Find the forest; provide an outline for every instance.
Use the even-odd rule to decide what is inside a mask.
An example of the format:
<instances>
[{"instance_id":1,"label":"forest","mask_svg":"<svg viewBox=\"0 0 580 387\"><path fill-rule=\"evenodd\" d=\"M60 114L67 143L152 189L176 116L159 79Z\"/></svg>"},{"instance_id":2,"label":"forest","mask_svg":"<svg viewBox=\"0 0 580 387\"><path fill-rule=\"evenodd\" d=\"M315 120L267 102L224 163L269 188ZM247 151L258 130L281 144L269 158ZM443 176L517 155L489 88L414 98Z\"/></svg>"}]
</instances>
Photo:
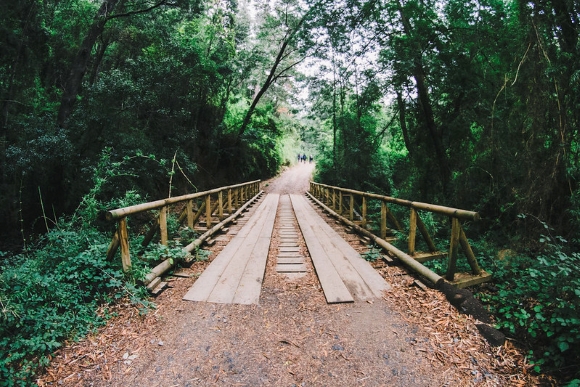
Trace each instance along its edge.
<instances>
[{"instance_id":1,"label":"forest","mask_svg":"<svg viewBox=\"0 0 580 387\"><path fill-rule=\"evenodd\" d=\"M467 226L480 264L495 276L493 285L475 291L496 319L496 325L528 352L534 372L549 374L570 385L580 382L580 235L580 3L572 0L312 0L9 0L0 14L0 344L0 380L7 385L27 385L64 340L79 338L105 321L94 314L97 306L126 296L146 307L146 295L134 277L124 276L115 265L102 259L112 232L100 215L103 210L275 175L301 152L313 154L317 163L315 179L323 183L480 212L482 220Z\"/></svg>"}]
</instances>

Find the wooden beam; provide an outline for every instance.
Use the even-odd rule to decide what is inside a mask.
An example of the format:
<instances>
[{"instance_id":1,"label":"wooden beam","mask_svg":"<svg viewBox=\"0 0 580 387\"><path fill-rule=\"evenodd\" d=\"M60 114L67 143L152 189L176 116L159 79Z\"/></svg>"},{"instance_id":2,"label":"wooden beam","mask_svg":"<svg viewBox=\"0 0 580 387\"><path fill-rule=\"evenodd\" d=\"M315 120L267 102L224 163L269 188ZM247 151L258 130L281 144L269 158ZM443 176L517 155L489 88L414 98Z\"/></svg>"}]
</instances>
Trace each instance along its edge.
<instances>
[{"instance_id":1,"label":"wooden beam","mask_svg":"<svg viewBox=\"0 0 580 387\"><path fill-rule=\"evenodd\" d=\"M111 261L113 258L120 244L119 239L119 235L118 231L115 231L113 238L107 250L107 260Z\"/></svg>"},{"instance_id":2,"label":"wooden beam","mask_svg":"<svg viewBox=\"0 0 580 387\"><path fill-rule=\"evenodd\" d=\"M187 200L187 206L186 210L188 223L188 228L192 230L193 230L194 225L193 222L193 200L189 200L188 202Z\"/></svg>"},{"instance_id":3,"label":"wooden beam","mask_svg":"<svg viewBox=\"0 0 580 387\"><path fill-rule=\"evenodd\" d=\"M168 241L167 220L167 207L163 207L160 209L159 218L159 224L160 234L161 238L160 238L162 246L163 245L167 245Z\"/></svg>"},{"instance_id":4,"label":"wooden beam","mask_svg":"<svg viewBox=\"0 0 580 387\"><path fill-rule=\"evenodd\" d=\"M386 238L387 228L387 213L388 209L385 201L381 201L381 217L380 232L380 236L381 240Z\"/></svg>"},{"instance_id":5,"label":"wooden beam","mask_svg":"<svg viewBox=\"0 0 580 387\"><path fill-rule=\"evenodd\" d=\"M141 241L141 246L146 247L147 247L159 229L159 217L156 217L153 224L150 227L142 242Z\"/></svg>"},{"instance_id":6,"label":"wooden beam","mask_svg":"<svg viewBox=\"0 0 580 387\"><path fill-rule=\"evenodd\" d=\"M362 214L361 227L366 228L367 224L367 200L365 196L363 196L362 199L362 207L361 212Z\"/></svg>"},{"instance_id":7,"label":"wooden beam","mask_svg":"<svg viewBox=\"0 0 580 387\"><path fill-rule=\"evenodd\" d=\"M162 207L197 198L201 198L207 195L216 194L225 189L231 188L235 188L237 189L246 187L260 180L230 186L222 187L207 191L170 198L155 201L122 208L109 211L106 214L107 220L112 220L119 219L126 216L144 211L158 209Z\"/></svg>"},{"instance_id":8,"label":"wooden beam","mask_svg":"<svg viewBox=\"0 0 580 387\"><path fill-rule=\"evenodd\" d=\"M471 268L474 275L479 275L482 273L482 269L479 266L476 258L467 239L466 235L462 228L460 230L460 238L459 240L462 248L467 258L469 264Z\"/></svg>"},{"instance_id":9,"label":"wooden beam","mask_svg":"<svg viewBox=\"0 0 580 387\"><path fill-rule=\"evenodd\" d=\"M345 193L353 195L359 195L381 200L385 200L390 203L404 206L418 210L424 210L437 213L439 214L466 220L474 220L476 221L480 219L480 215L476 212L459 209L426 203L417 202L381 195L363 192L355 190L337 187L336 187ZM313 183L319 185L324 188L333 186L330 186L318 183Z\"/></svg>"},{"instance_id":10,"label":"wooden beam","mask_svg":"<svg viewBox=\"0 0 580 387\"><path fill-rule=\"evenodd\" d=\"M121 255L123 271L127 272L131 270L131 261L129 249L128 235L127 226L127 222L126 217L124 217L118 220L118 229L121 251Z\"/></svg>"},{"instance_id":11,"label":"wooden beam","mask_svg":"<svg viewBox=\"0 0 580 387\"><path fill-rule=\"evenodd\" d=\"M449 252L448 265L446 276L445 278L449 281L453 281L456 269L456 265L458 249L459 245L460 233L461 230L459 220L458 218L451 218L452 224Z\"/></svg>"},{"instance_id":12,"label":"wooden beam","mask_svg":"<svg viewBox=\"0 0 580 387\"><path fill-rule=\"evenodd\" d=\"M437 251L437 249L432 239L431 238L425 225L421 219L418 213L417 214L417 225L427 245L428 245L429 251L433 252Z\"/></svg>"},{"instance_id":13,"label":"wooden beam","mask_svg":"<svg viewBox=\"0 0 580 387\"><path fill-rule=\"evenodd\" d=\"M224 217L223 210L223 195L221 190L218 194L218 218L221 222L222 221Z\"/></svg>"},{"instance_id":14,"label":"wooden beam","mask_svg":"<svg viewBox=\"0 0 580 387\"><path fill-rule=\"evenodd\" d=\"M431 260L443 258L447 256L447 252L437 251L435 252L415 252L415 253L412 257L412 258L421 263L426 262Z\"/></svg>"},{"instance_id":15,"label":"wooden beam","mask_svg":"<svg viewBox=\"0 0 580 387\"><path fill-rule=\"evenodd\" d=\"M417 222L417 213L415 209L411 208L410 211L409 229L408 242L408 254L412 256L414 255L415 251L416 234Z\"/></svg>"}]
</instances>

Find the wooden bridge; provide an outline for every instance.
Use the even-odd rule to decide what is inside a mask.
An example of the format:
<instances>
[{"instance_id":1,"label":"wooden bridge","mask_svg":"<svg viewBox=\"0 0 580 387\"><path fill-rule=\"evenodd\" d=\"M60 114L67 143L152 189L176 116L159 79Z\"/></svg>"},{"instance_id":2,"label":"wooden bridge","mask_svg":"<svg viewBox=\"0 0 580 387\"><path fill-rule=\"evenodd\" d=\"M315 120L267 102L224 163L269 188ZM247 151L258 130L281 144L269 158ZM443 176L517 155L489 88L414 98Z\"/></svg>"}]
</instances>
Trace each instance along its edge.
<instances>
[{"instance_id":1,"label":"wooden bridge","mask_svg":"<svg viewBox=\"0 0 580 387\"><path fill-rule=\"evenodd\" d=\"M229 243L211 263L185 295L183 300L221 303L258 304L275 223L280 239L277 253L276 270L292 278L304 272L304 259L311 259L328 303L343 303L380 297L390 287L383 277L325 222L314 208L318 206L356 232L385 251L384 260L397 259L434 285L446 280L460 288L489 280L491 276L479 267L460 222L477 220L480 216L474 212L429 204L412 202L395 198L313 183L306 195L263 194L258 180L246 183L110 211L106 214L108 219L117 221L118 226L107 254L111 260L120 246L123 270L131 270L131 255L129 251L127 217L141 212L158 211L142 243L144 247L160 232L160 243L167 244L169 239L167 223L168 214L172 214L180 225L187 221L187 226L201 235L182 249L190 255L204 244L212 244L214 235L227 229L227 225L241 219L252 205L252 214ZM438 249L418 212L442 215L451 227L448 249ZM166 258L143 281L154 293L163 287L162 274L176 263ZM430 259L447 259L447 272L443 278L421 264ZM464 251L471 273L456 273L459 249ZM392 206L408 208L410 212L407 228L397 218ZM393 244L397 238L406 234L408 252L402 251ZM417 228L427 251L418 252ZM299 234L303 236L308 254L302 254L298 239ZM280 220L275 222L278 212Z\"/></svg>"}]
</instances>

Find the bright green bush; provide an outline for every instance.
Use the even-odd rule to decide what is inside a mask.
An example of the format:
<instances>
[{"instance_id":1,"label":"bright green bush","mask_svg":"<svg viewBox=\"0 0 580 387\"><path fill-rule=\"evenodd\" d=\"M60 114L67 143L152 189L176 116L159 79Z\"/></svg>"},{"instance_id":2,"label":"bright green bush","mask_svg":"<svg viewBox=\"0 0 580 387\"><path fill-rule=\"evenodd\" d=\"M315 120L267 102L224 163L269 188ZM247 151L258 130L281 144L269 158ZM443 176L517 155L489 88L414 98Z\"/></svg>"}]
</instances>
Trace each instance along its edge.
<instances>
[{"instance_id":1,"label":"bright green bush","mask_svg":"<svg viewBox=\"0 0 580 387\"><path fill-rule=\"evenodd\" d=\"M110 179L119 174L121 163L111 163L108 153L104 152L98 165L94 168L93 188L84 198L72 217L54 222L53 227L23 253L3 259L0 271L0 386L25 386L33 384L34 374L48 364L50 355L66 340L77 340L104 323L104 319L96 313L99 306L128 296L133 303L148 307L146 288L136 286L134 277L124 275L120 266L120 260L107 261L106 253L111 237L110 230L100 230L95 224L100 210L118 205L130 205L141 198L132 190L124 198L107 205L96 199L100 191Z\"/></svg>"},{"instance_id":2,"label":"bright green bush","mask_svg":"<svg viewBox=\"0 0 580 387\"><path fill-rule=\"evenodd\" d=\"M567 247L567 241L560 237L542 235L538 241L543 244L542 252L534 254L520 254L495 262L494 279L497 292L479 293L479 298L486 303L497 320L497 326L515 337L529 348L529 357L535 366L536 371L550 371L565 370L577 363L580 358L580 279L577 274L580 266L580 254ZM545 229L549 232L549 227L545 224Z\"/></svg>"}]
</instances>

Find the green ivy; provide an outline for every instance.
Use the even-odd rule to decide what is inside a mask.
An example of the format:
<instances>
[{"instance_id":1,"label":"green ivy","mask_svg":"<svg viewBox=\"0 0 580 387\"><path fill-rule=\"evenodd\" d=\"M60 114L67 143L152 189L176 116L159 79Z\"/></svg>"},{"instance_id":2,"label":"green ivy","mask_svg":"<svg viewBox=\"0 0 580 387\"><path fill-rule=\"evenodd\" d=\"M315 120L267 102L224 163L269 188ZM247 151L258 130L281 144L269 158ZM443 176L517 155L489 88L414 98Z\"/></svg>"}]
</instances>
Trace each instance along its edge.
<instances>
[{"instance_id":1,"label":"green ivy","mask_svg":"<svg viewBox=\"0 0 580 387\"><path fill-rule=\"evenodd\" d=\"M580 253L572 251L563 237L551 236L549 227L545 224L546 234L539 237L539 241L543 246L542 252L534 254L519 254L495 263L494 281L497 292L479 292L478 297L489 306L491 312L496 316L498 328L503 329L529 345L529 356L537 372L564 368L572 365L580 359L580 279L576 274L580 265ZM482 261L486 261L486 257L482 257Z\"/></svg>"},{"instance_id":2,"label":"green ivy","mask_svg":"<svg viewBox=\"0 0 580 387\"><path fill-rule=\"evenodd\" d=\"M49 363L50 355L61 346L65 340L78 340L105 323L105 318L96 313L99 306L126 297L142 308L150 307L145 288L136 286L136 276L124 276L119 260L107 261L106 252L111 238L110 230L100 230L94 225L100 211L105 208L111 208L111 203L105 204L96 199L100 191L109 180L120 173L121 163L110 163L109 153L104 152L94 172L94 188L85 196L75 214L69 218L58 220L52 228L24 253L10 257L5 256L0 267L0 386L25 386L32 385L36 373ZM141 196L130 190L124 198L116 200L114 204L134 204ZM174 254L174 250L168 250L169 254Z\"/></svg>"}]
</instances>

